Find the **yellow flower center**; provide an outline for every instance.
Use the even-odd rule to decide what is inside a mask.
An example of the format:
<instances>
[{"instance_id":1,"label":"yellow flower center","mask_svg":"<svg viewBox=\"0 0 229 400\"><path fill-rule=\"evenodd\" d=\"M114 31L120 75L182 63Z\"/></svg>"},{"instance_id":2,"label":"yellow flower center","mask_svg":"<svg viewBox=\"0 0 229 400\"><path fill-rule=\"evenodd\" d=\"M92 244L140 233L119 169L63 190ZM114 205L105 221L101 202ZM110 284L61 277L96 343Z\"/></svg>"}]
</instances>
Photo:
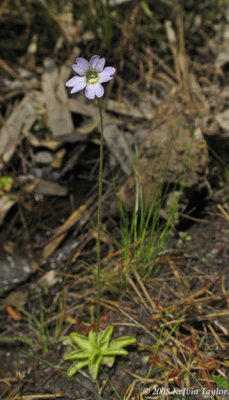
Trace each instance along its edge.
<instances>
[{"instance_id":1,"label":"yellow flower center","mask_svg":"<svg viewBox=\"0 0 229 400\"><path fill-rule=\"evenodd\" d=\"M94 70L89 69L86 74L86 83L89 84L94 84L99 82L99 80L98 73Z\"/></svg>"}]
</instances>

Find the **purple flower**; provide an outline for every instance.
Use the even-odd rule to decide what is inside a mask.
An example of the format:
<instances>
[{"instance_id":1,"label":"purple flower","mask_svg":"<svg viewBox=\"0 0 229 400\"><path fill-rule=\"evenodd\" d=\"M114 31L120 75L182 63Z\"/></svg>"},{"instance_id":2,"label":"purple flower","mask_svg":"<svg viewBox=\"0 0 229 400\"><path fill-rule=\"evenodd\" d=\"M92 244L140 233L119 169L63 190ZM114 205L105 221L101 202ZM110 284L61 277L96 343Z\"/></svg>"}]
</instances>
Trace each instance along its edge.
<instances>
[{"instance_id":1,"label":"purple flower","mask_svg":"<svg viewBox=\"0 0 229 400\"><path fill-rule=\"evenodd\" d=\"M101 98L104 93L104 89L101 83L107 82L113 78L112 76L115 72L115 67L108 67L104 68L105 63L105 59L101 58L97 55L94 55L89 62L83 58L77 58L76 63L72 67L73 69L78 75L70 79L66 83L66 87L72 87L71 93L75 93L85 88L85 96L89 99L93 99L96 97Z\"/></svg>"}]
</instances>

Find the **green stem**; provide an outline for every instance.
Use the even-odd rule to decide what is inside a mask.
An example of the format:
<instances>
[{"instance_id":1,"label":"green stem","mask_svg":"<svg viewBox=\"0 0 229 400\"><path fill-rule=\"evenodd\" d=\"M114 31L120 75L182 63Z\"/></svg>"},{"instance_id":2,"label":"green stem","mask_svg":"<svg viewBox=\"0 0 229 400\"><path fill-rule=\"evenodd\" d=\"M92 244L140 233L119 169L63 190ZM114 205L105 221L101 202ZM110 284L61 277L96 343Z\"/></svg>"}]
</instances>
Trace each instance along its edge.
<instances>
[{"instance_id":1,"label":"green stem","mask_svg":"<svg viewBox=\"0 0 229 400\"><path fill-rule=\"evenodd\" d=\"M103 119L101 103L99 98L97 98L99 108L100 122L100 153L99 176L99 194L98 205L97 228L97 238L96 242L97 252L97 271L96 275L97 297L97 303L96 324L96 332L99 332L100 316L101 291L101 219L102 197L102 185L103 163Z\"/></svg>"}]
</instances>

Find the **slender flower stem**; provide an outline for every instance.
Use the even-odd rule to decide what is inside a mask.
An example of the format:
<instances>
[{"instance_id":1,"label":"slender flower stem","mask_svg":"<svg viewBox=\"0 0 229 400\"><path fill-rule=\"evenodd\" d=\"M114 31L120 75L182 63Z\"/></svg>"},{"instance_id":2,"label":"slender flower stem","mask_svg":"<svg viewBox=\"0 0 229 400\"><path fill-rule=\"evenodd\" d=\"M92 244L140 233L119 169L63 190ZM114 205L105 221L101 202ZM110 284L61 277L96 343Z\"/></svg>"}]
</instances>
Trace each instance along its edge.
<instances>
[{"instance_id":1,"label":"slender flower stem","mask_svg":"<svg viewBox=\"0 0 229 400\"><path fill-rule=\"evenodd\" d=\"M97 98L98 106L99 106L100 124L100 153L99 176L99 195L98 204L97 227L97 239L96 243L97 251L97 271L96 276L97 296L97 302L96 325L96 332L99 332L100 316L101 291L101 219L102 197L102 184L103 162L103 117L101 103L99 98Z\"/></svg>"}]
</instances>

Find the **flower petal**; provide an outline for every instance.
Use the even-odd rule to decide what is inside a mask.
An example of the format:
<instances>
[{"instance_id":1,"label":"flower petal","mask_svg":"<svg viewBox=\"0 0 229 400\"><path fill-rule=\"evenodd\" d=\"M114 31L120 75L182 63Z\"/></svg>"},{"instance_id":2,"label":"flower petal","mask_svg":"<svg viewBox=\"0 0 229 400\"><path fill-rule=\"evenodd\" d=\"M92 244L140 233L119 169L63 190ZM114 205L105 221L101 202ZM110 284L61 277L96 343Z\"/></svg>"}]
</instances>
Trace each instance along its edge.
<instances>
[{"instance_id":1,"label":"flower petal","mask_svg":"<svg viewBox=\"0 0 229 400\"><path fill-rule=\"evenodd\" d=\"M89 99L94 99L95 97L95 96L99 98L103 96L104 92L104 88L103 87L100 83L95 83L97 84L93 84L87 85L85 92L85 96Z\"/></svg>"},{"instance_id":2,"label":"flower petal","mask_svg":"<svg viewBox=\"0 0 229 400\"><path fill-rule=\"evenodd\" d=\"M99 79L100 83L106 82L112 79L113 77L109 75L113 75L115 72L115 68L111 67L106 67L103 71L98 74L99 75Z\"/></svg>"},{"instance_id":3,"label":"flower petal","mask_svg":"<svg viewBox=\"0 0 229 400\"><path fill-rule=\"evenodd\" d=\"M82 76L86 74L87 69L85 69L85 67L77 64L73 64L72 67L75 72L79 75Z\"/></svg>"},{"instance_id":4,"label":"flower petal","mask_svg":"<svg viewBox=\"0 0 229 400\"><path fill-rule=\"evenodd\" d=\"M96 97L100 98L101 97L102 97L104 93L104 89L102 85L100 83L96 83L95 85L94 83L94 88Z\"/></svg>"},{"instance_id":5,"label":"flower petal","mask_svg":"<svg viewBox=\"0 0 229 400\"><path fill-rule=\"evenodd\" d=\"M101 58L100 61L99 59L95 67L95 70L99 73L103 70L105 63L105 58Z\"/></svg>"},{"instance_id":6,"label":"flower petal","mask_svg":"<svg viewBox=\"0 0 229 400\"><path fill-rule=\"evenodd\" d=\"M99 82L102 83L110 81L112 78L113 80L113 77L108 75L103 74L103 72L102 72L98 74L99 76Z\"/></svg>"},{"instance_id":7,"label":"flower petal","mask_svg":"<svg viewBox=\"0 0 229 400\"><path fill-rule=\"evenodd\" d=\"M69 79L65 84L67 87L73 87L77 81L77 77L72 77L74 78Z\"/></svg>"},{"instance_id":8,"label":"flower petal","mask_svg":"<svg viewBox=\"0 0 229 400\"><path fill-rule=\"evenodd\" d=\"M78 92L86 87L86 82L84 83L78 84L76 87L75 85L71 91L71 94L73 94L77 92Z\"/></svg>"},{"instance_id":9,"label":"flower petal","mask_svg":"<svg viewBox=\"0 0 229 400\"><path fill-rule=\"evenodd\" d=\"M104 73L109 75L113 75L115 72L116 71L114 67L107 67L101 72L105 72Z\"/></svg>"},{"instance_id":10,"label":"flower petal","mask_svg":"<svg viewBox=\"0 0 229 400\"><path fill-rule=\"evenodd\" d=\"M71 87L73 87L73 90L72 88L71 93L75 93L85 88L86 86L86 78L84 77L79 77L75 76L77 77L72 78L68 81L66 82L66 86Z\"/></svg>"},{"instance_id":11,"label":"flower petal","mask_svg":"<svg viewBox=\"0 0 229 400\"><path fill-rule=\"evenodd\" d=\"M82 76L83 75L84 75L89 68L89 64L88 61L83 58L77 58L76 61L76 65L75 63L72 67L74 71L78 74Z\"/></svg>"},{"instance_id":12,"label":"flower petal","mask_svg":"<svg viewBox=\"0 0 229 400\"><path fill-rule=\"evenodd\" d=\"M96 70L97 65L100 61L100 57L98 55L94 55L93 58L92 56L89 62L89 65L91 69L95 69Z\"/></svg>"},{"instance_id":13,"label":"flower petal","mask_svg":"<svg viewBox=\"0 0 229 400\"><path fill-rule=\"evenodd\" d=\"M85 92L85 96L89 99L94 99L95 97L95 91L94 86L96 85L87 85Z\"/></svg>"}]
</instances>

